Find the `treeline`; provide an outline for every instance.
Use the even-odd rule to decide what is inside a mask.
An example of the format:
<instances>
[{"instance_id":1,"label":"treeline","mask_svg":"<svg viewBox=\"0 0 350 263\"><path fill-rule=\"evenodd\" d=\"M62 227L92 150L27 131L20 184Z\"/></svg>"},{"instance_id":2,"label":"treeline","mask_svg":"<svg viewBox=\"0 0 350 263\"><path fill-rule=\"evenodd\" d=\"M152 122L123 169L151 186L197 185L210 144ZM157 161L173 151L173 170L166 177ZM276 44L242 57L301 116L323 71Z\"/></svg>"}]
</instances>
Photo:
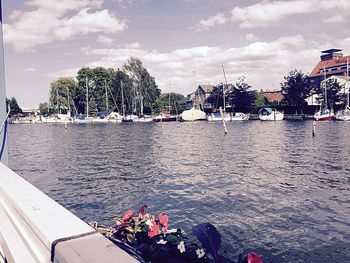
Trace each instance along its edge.
<instances>
[{"instance_id":1,"label":"treeline","mask_svg":"<svg viewBox=\"0 0 350 263\"><path fill-rule=\"evenodd\" d=\"M50 88L49 102L44 102L39 105L40 112L45 115L54 113L70 111L73 115L78 114L86 114L88 109L89 114L93 114L103 111L116 111L122 113L149 114L158 112L169 103L161 96L161 92L156 83L154 77L152 77L139 59L131 57L122 67L122 69L116 69L99 67L93 68L85 67L78 70L76 78L67 77L63 77L51 83ZM176 105L175 95L177 99L182 99L183 95L177 94L172 94L171 103Z\"/></svg>"}]
</instances>

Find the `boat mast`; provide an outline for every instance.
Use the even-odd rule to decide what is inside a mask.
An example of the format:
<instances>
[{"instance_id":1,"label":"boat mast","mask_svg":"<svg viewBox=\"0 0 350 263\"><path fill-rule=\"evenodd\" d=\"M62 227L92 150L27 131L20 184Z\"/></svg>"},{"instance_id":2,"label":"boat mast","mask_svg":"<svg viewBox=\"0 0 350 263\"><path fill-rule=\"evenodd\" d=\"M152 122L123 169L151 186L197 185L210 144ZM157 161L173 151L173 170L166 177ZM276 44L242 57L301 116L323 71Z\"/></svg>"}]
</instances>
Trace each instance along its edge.
<instances>
[{"instance_id":1,"label":"boat mast","mask_svg":"<svg viewBox=\"0 0 350 263\"><path fill-rule=\"evenodd\" d=\"M327 105L327 86L326 79L326 75L325 64L323 69L324 77L324 97L325 95L324 100L324 104Z\"/></svg>"},{"instance_id":2,"label":"boat mast","mask_svg":"<svg viewBox=\"0 0 350 263\"><path fill-rule=\"evenodd\" d=\"M107 86L106 79L104 83L105 85L105 90L106 104L106 111L109 109L108 100Z\"/></svg>"},{"instance_id":3,"label":"boat mast","mask_svg":"<svg viewBox=\"0 0 350 263\"><path fill-rule=\"evenodd\" d=\"M224 83L223 86L223 111L225 114L226 110L225 93L225 85L226 84L227 87L227 81L225 72L223 64L222 66L223 72L225 81L225 84Z\"/></svg>"},{"instance_id":4,"label":"boat mast","mask_svg":"<svg viewBox=\"0 0 350 263\"><path fill-rule=\"evenodd\" d=\"M346 91L348 91L347 96L347 107L345 108L349 108L350 104L349 106L350 103L349 98L350 89L349 88L349 58L347 58L347 70L346 74L347 78L345 85L345 88L349 89Z\"/></svg>"},{"instance_id":5,"label":"boat mast","mask_svg":"<svg viewBox=\"0 0 350 263\"><path fill-rule=\"evenodd\" d=\"M7 115L6 110L6 98L5 81L5 77L4 56L3 38L2 21L2 4L0 0L0 119L3 123L3 120L4 122ZM8 152L7 139L5 136L3 141L4 145L2 145L3 149L1 161L3 164L8 165ZM4 126L3 133L5 133L6 126L5 128ZM1 134L1 138L5 135Z\"/></svg>"},{"instance_id":6,"label":"boat mast","mask_svg":"<svg viewBox=\"0 0 350 263\"><path fill-rule=\"evenodd\" d=\"M87 119L89 117L89 113L88 100L89 99L88 96L88 78L86 75L86 109L87 117L86 115Z\"/></svg>"},{"instance_id":7,"label":"boat mast","mask_svg":"<svg viewBox=\"0 0 350 263\"><path fill-rule=\"evenodd\" d=\"M123 83L122 80L120 86L121 84L121 90L122 104L122 114L124 118L125 116L125 109L124 100L123 87Z\"/></svg>"}]
</instances>

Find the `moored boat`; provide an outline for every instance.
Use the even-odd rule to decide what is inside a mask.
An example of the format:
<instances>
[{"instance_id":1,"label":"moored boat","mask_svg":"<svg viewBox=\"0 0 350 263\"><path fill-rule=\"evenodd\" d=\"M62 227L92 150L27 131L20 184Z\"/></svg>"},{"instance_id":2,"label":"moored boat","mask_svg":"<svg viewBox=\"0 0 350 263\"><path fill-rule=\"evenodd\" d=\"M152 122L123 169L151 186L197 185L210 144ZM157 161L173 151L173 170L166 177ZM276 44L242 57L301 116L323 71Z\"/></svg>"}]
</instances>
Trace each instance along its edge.
<instances>
[{"instance_id":1,"label":"moored boat","mask_svg":"<svg viewBox=\"0 0 350 263\"><path fill-rule=\"evenodd\" d=\"M284 112L275 110L277 109L271 108L263 108L258 111L259 118L260 120L265 121L279 121L283 120L284 116Z\"/></svg>"},{"instance_id":2,"label":"moored boat","mask_svg":"<svg viewBox=\"0 0 350 263\"><path fill-rule=\"evenodd\" d=\"M221 112L214 112L212 113L207 115L207 119L209 122L222 121L222 117L220 113ZM224 119L224 121L231 121L232 119L232 115L229 113L223 113Z\"/></svg>"},{"instance_id":3,"label":"moored boat","mask_svg":"<svg viewBox=\"0 0 350 263\"><path fill-rule=\"evenodd\" d=\"M248 114L247 114L240 112L236 112L232 117L232 121L244 121L249 120L250 116L249 112Z\"/></svg>"},{"instance_id":4,"label":"moored boat","mask_svg":"<svg viewBox=\"0 0 350 263\"><path fill-rule=\"evenodd\" d=\"M181 115L180 114L181 120L186 121L193 121L202 120L206 120L206 113L200 110L196 109L194 107L188 110L183 111Z\"/></svg>"}]
</instances>

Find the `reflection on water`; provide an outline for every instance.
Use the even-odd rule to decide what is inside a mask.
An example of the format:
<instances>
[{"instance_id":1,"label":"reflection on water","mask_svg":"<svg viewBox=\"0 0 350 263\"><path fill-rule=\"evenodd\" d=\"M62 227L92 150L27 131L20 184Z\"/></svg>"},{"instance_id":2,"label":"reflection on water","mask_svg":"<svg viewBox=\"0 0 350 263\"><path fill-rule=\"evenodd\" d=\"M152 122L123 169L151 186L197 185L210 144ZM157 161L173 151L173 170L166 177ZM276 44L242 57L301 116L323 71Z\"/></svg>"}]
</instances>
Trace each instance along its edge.
<instances>
[{"instance_id":1,"label":"reflection on water","mask_svg":"<svg viewBox=\"0 0 350 263\"><path fill-rule=\"evenodd\" d=\"M171 226L181 227L188 231L196 224L208 221L216 225L223 236L223 248L232 257L251 249L263 255L266 262L350 262L350 169L349 165L350 149L349 137L350 123L330 122L317 124L315 139L311 136L312 122L281 122L275 123L251 121L239 123L228 124L229 135L224 136L221 123L144 123L121 125L74 125L67 128L57 125L11 125L9 133L10 157L11 168L84 220L95 220L111 226L114 216L122 214L125 210L149 204L151 212L163 211L169 213Z\"/></svg>"}]
</instances>

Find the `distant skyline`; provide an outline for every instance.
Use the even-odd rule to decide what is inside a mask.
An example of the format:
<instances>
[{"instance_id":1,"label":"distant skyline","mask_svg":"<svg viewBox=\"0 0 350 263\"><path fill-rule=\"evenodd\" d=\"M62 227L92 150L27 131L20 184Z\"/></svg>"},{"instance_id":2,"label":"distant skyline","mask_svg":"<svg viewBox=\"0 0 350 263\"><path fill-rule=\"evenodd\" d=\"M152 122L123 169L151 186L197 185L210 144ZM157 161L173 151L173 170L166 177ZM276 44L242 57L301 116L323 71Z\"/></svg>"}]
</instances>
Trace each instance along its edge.
<instances>
[{"instance_id":1,"label":"distant skyline","mask_svg":"<svg viewBox=\"0 0 350 263\"><path fill-rule=\"evenodd\" d=\"M343 49L344 55L350 55L350 30L346 22L350 19L350 0L294 0L288 1L214 0L27 0L3 1L3 24L5 48L6 88L7 97L15 96L21 107L36 107L40 103L48 100L50 82L62 76L75 76L78 69L82 67L104 67L121 68L130 56L139 58L155 80L162 92L178 92L185 95L194 91L198 84L217 84L223 81L222 66L224 64L228 82L235 83L240 76L244 75L253 89L263 90L279 89L284 76L295 68L309 74L319 60L321 50L333 48Z\"/></svg>"}]
</instances>

